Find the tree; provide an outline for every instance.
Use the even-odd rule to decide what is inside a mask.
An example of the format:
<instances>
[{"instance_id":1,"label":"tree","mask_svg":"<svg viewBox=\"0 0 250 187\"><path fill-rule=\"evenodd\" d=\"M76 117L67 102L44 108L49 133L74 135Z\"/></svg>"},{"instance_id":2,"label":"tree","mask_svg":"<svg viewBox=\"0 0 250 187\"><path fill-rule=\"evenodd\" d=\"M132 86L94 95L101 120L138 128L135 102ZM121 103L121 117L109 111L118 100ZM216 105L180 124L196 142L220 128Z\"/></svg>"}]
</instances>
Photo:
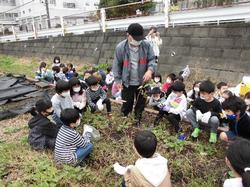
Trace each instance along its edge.
<instances>
[{"instance_id":1,"label":"tree","mask_svg":"<svg viewBox=\"0 0 250 187\"><path fill-rule=\"evenodd\" d=\"M155 3L151 2L144 2L142 5L142 3L134 5L132 5L121 7L112 8L106 9L106 18L108 19L126 17L132 16L136 15L136 10L138 10L142 11L142 15L148 15L155 7ZM137 2L141 2L141 0L100 0L99 8L111 7L114 6L131 3Z\"/></svg>"}]
</instances>

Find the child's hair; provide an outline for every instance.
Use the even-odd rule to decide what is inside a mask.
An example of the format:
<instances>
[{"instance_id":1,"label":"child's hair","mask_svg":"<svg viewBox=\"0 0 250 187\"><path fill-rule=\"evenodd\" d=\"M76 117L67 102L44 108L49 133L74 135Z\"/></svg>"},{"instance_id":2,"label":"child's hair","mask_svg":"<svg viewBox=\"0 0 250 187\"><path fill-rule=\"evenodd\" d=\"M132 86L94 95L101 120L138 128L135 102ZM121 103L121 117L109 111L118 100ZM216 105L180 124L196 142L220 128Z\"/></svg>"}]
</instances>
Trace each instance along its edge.
<instances>
[{"instance_id":1,"label":"child's hair","mask_svg":"<svg viewBox=\"0 0 250 187\"><path fill-rule=\"evenodd\" d=\"M205 92L210 94L211 93L215 91L215 85L209 80L204 80L206 81L202 81L199 88L200 88L200 92Z\"/></svg>"},{"instance_id":2,"label":"child's hair","mask_svg":"<svg viewBox=\"0 0 250 187\"><path fill-rule=\"evenodd\" d=\"M70 88L69 83L63 80L58 80L56 83L56 85L55 90L57 94L60 94L64 91L70 90Z\"/></svg>"},{"instance_id":3,"label":"child's hair","mask_svg":"<svg viewBox=\"0 0 250 187\"><path fill-rule=\"evenodd\" d=\"M59 62L60 64L60 57L59 56L55 56L53 62L53 63L57 64L56 60L59 60L58 64Z\"/></svg>"},{"instance_id":4,"label":"child's hair","mask_svg":"<svg viewBox=\"0 0 250 187\"><path fill-rule=\"evenodd\" d=\"M61 63L59 66L60 68L64 68L65 66L65 64Z\"/></svg>"},{"instance_id":5,"label":"child's hair","mask_svg":"<svg viewBox=\"0 0 250 187\"><path fill-rule=\"evenodd\" d=\"M247 106L246 105L244 101L245 100L243 100L240 98L236 96L231 96L233 97L230 97L223 102L222 105L223 110L230 110L234 113L236 114L238 111L243 112L245 112Z\"/></svg>"},{"instance_id":6,"label":"child's hair","mask_svg":"<svg viewBox=\"0 0 250 187\"><path fill-rule=\"evenodd\" d=\"M51 108L52 106L52 102L50 100L46 99L41 99L37 101L35 105L35 107L33 107L29 112L32 114L30 115L36 116L38 111L39 114L43 113L41 112L46 112L46 110Z\"/></svg>"},{"instance_id":7,"label":"child's hair","mask_svg":"<svg viewBox=\"0 0 250 187\"><path fill-rule=\"evenodd\" d=\"M94 76L90 76L86 81L86 82L88 85L89 86L97 85L99 83L98 79Z\"/></svg>"},{"instance_id":8,"label":"child's hair","mask_svg":"<svg viewBox=\"0 0 250 187\"><path fill-rule=\"evenodd\" d=\"M155 135L150 131L146 130L142 131L140 131L136 136L134 140L134 145L137 151L141 156L145 158L149 158L153 156L156 150L157 144L157 139Z\"/></svg>"},{"instance_id":9,"label":"child's hair","mask_svg":"<svg viewBox=\"0 0 250 187\"><path fill-rule=\"evenodd\" d=\"M160 79L160 81L158 82L162 83L162 77L160 73L159 72L155 72L157 73L154 73L154 78L157 77L161 78Z\"/></svg>"},{"instance_id":10,"label":"child's hair","mask_svg":"<svg viewBox=\"0 0 250 187\"><path fill-rule=\"evenodd\" d=\"M173 91L182 92L180 91L184 92L185 90L185 84L181 81L175 81L172 86L172 91Z\"/></svg>"},{"instance_id":11,"label":"child's hair","mask_svg":"<svg viewBox=\"0 0 250 187\"><path fill-rule=\"evenodd\" d=\"M53 66L52 69L54 72L59 73L60 71L60 67L57 66Z\"/></svg>"},{"instance_id":12,"label":"child's hair","mask_svg":"<svg viewBox=\"0 0 250 187\"><path fill-rule=\"evenodd\" d=\"M62 71L65 75L69 70L68 67L63 67L62 70Z\"/></svg>"},{"instance_id":13,"label":"child's hair","mask_svg":"<svg viewBox=\"0 0 250 187\"><path fill-rule=\"evenodd\" d=\"M39 70L40 72L42 68L46 68L47 64L45 62L41 62L39 66Z\"/></svg>"},{"instance_id":14,"label":"child's hair","mask_svg":"<svg viewBox=\"0 0 250 187\"><path fill-rule=\"evenodd\" d=\"M221 89L223 86L227 86L227 83L223 82L219 82L217 85L217 89Z\"/></svg>"},{"instance_id":15,"label":"child's hair","mask_svg":"<svg viewBox=\"0 0 250 187\"><path fill-rule=\"evenodd\" d=\"M161 94L161 89L159 87L155 87L151 90L151 94Z\"/></svg>"},{"instance_id":16,"label":"child's hair","mask_svg":"<svg viewBox=\"0 0 250 187\"><path fill-rule=\"evenodd\" d=\"M61 112L61 116L60 118L64 125L68 126L72 123L76 123L77 121L80 117L79 113L76 109L68 108L69 109L65 109Z\"/></svg>"},{"instance_id":17,"label":"child's hair","mask_svg":"<svg viewBox=\"0 0 250 187\"><path fill-rule=\"evenodd\" d=\"M176 76L175 81L179 81L184 82L184 78L181 76Z\"/></svg>"},{"instance_id":18,"label":"child's hair","mask_svg":"<svg viewBox=\"0 0 250 187\"><path fill-rule=\"evenodd\" d=\"M244 97L246 99L250 99L250 92L247 92Z\"/></svg>"},{"instance_id":19,"label":"child's hair","mask_svg":"<svg viewBox=\"0 0 250 187\"><path fill-rule=\"evenodd\" d=\"M250 187L250 141L245 139L240 138L236 140L231 144L230 144L226 154L226 156L230 163L232 167L242 178L242 183L244 187Z\"/></svg>"},{"instance_id":20,"label":"child's hair","mask_svg":"<svg viewBox=\"0 0 250 187\"><path fill-rule=\"evenodd\" d=\"M98 82L102 81L102 76L99 72L95 72L94 74L93 72L93 76L98 80Z\"/></svg>"},{"instance_id":21,"label":"child's hair","mask_svg":"<svg viewBox=\"0 0 250 187\"><path fill-rule=\"evenodd\" d=\"M67 67L71 67L69 68L73 69L73 64L72 63L68 63L67 66Z\"/></svg>"},{"instance_id":22,"label":"child's hair","mask_svg":"<svg viewBox=\"0 0 250 187\"><path fill-rule=\"evenodd\" d=\"M83 88L82 88L80 80L76 77L72 77L69 81L70 91L71 96L73 96L74 95L73 86L79 85L81 89L80 88L79 94L81 95L83 92Z\"/></svg>"},{"instance_id":23,"label":"child's hair","mask_svg":"<svg viewBox=\"0 0 250 187\"><path fill-rule=\"evenodd\" d=\"M112 67L110 65L107 69L107 73L110 73L112 71Z\"/></svg>"},{"instance_id":24,"label":"child's hair","mask_svg":"<svg viewBox=\"0 0 250 187\"><path fill-rule=\"evenodd\" d=\"M224 94L228 95L228 99L229 98L233 96L235 95L229 90L225 90L222 94Z\"/></svg>"},{"instance_id":25,"label":"child's hair","mask_svg":"<svg viewBox=\"0 0 250 187\"><path fill-rule=\"evenodd\" d=\"M166 77L169 78L173 81L171 82L175 82L174 81L176 77L177 76L173 73L170 74Z\"/></svg>"},{"instance_id":26,"label":"child's hair","mask_svg":"<svg viewBox=\"0 0 250 187\"><path fill-rule=\"evenodd\" d=\"M87 79L88 78L93 74L93 71L92 70L88 70L83 73L83 77ZM84 77L87 75L85 74L91 74L87 77Z\"/></svg>"}]
</instances>

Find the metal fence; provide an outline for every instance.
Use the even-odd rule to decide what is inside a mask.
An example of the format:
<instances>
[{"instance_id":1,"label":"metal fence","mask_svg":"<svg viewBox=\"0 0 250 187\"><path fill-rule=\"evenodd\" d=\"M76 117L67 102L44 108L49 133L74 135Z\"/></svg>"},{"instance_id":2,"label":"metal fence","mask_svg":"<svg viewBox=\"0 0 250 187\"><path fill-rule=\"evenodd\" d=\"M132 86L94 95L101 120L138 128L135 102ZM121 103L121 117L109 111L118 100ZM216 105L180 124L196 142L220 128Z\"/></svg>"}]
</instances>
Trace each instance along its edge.
<instances>
[{"instance_id":1,"label":"metal fence","mask_svg":"<svg viewBox=\"0 0 250 187\"><path fill-rule=\"evenodd\" d=\"M169 27L167 26L190 25L197 24L201 25L208 24L218 24L228 22L248 22L250 19L250 1L214 0L190 0L176 1L172 0L170 1L164 0L164 2L160 2L153 4L152 9L145 9L145 6L148 6L151 1L146 1L143 3L134 3L99 9L94 11L90 11L63 17L57 17L49 20L52 28L48 28L48 20L44 17L27 19L25 23L21 23L18 25L14 25L9 28L9 32L3 32L4 35L0 37L0 42L34 39L47 37L62 36L69 34L81 34L88 32L96 31L100 30L104 32L108 29L117 30L122 30L127 28L129 24L137 22L141 24L145 27L156 26L162 26ZM202 2L202 4L197 4L197 2ZM217 3L221 1L224 3Z\"/></svg>"}]
</instances>

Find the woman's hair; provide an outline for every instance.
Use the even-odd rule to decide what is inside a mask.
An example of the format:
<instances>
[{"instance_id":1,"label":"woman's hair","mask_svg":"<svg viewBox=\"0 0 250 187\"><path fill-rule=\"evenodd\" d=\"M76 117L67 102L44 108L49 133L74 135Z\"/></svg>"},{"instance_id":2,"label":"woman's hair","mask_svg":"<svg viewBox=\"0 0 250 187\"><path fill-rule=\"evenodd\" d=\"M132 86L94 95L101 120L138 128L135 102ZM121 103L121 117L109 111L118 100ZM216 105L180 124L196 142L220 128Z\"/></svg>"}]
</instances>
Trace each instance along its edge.
<instances>
[{"instance_id":1,"label":"woman's hair","mask_svg":"<svg viewBox=\"0 0 250 187\"><path fill-rule=\"evenodd\" d=\"M242 178L242 182L244 187L250 187L250 141L245 139L237 139L231 144L230 145L227 151L226 156L230 163L232 167Z\"/></svg>"},{"instance_id":2,"label":"woman's hair","mask_svg":"<svg viewBox=\"0 0 250 187\"><path fill-rule=\"evenodd\" d=\"M41 114L42 112L46 112L46 110L51 108L52 106L52 102L50 100L46 99L41 99L37 101L35 105L35 107L33 107L29 112L32 114L30 115L36 116L37 114Z\"/></svg>"},{"instance_id":3,"label":"woman's hair","mask_svg":"<svg viewBox=\"0 0 250 187\"><path fill-rule=\"evenodd\" d=\"M76 77L72 77L69 81L70 91L70 95L73 96L74 94L73 87L77 85L81 86L80 87L80 89L79 94L82 95L83 91L83 90L80 80Z\"/></svg>"},{"instance_id":4,"label":"woman's hair","mask_svg":"<svg viewBox=\"0 0 250 187\"><path fill-rule=\"evenodd\" d=\"M48 65L44 62L41 62L39 66L39 70L41 73L41 69L46 67Z\"/></svg>"},{"instance_id":5,"label":"woman's hair","mask_svg":"<svg viewBox=\"0 0 250 187\"><path fill-rule=\"evenodd\" d=\"M196 97L195 93L195 90L194 89L196 85L201 83L201 81L195 81L192 88L193 92L192 91L191 99L195 100L196 99L195 95Z\"/></svg>"},{"instance_id":6,"label":"woman's hair","mask_svg":"<svg viewBox=\"0 0 250 187\"><path fill-rule=\"evenodd\" d=\"M244 97L246 99L250 99L250 92L247 92Z\"/></svg>"}]
</instances>

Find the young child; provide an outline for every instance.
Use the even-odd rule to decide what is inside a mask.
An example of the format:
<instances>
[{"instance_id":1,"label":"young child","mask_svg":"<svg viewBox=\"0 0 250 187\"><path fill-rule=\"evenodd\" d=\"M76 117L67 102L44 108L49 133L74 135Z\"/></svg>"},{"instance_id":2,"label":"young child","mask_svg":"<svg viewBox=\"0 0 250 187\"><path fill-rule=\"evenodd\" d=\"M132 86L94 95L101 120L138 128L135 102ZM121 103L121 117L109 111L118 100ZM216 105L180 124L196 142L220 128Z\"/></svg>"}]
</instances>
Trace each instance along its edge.
<instances>
[{"instance_id":1,"label":"young child","mask_svg":"<svg viewBox=\"0 0 250 187\"><path fill-rule=\"evenodd\" d=\"M70 87L68 82L62 80L58 80L60 81L57 81L55 89L56 93L51 99L54 111L54 113L52 117L53 119L59 127L63 125L62 121L60 119L62 110L66 109L67 108L74 108L73 102L71 97L70 96Z\"/></svg>"},{"instance_id":2,"label":"young child","mask_svg":"<svg viewBox=\"0 0 250 187\"><path fill-rule=\"evenodd\" d=\"M55 142L56 138L59 128L47 118L48 116L53 114L53 110L51 101L41 99L36 102L34 110L33 109L31 113L33 116L33 118L29 120L28 125L30 130L29 131L28 139L30 146L36 150L40 150L49 149L54 150Z\"/></svg>"},{"instance_id":3,"label":"young child","mask_svg":"<svg viewBox=\"0 0 250 187\"><path fill-rule=\"evenodd\" d=\"M52 67L57 66L59 67L61 64L60 57L59 56L55 56L53 62Z\"/></svg>"},{"instance_id":4,"label":"young child","mask_svg":"<svg viewBox=\"0 0 250 187\"><path fill-rule=\"evenodd\" d=\"M222 97L221 101L224 101L229 98L235 95L229 90L225 90L222 94L222 95L221 99Z\"/></svg>"},{"instance_id":5,"label":"young child","mask_svg":"<svg viewBox=\"0 0 250 187\"><path fill-rule=\"evenodd\" d=\"M107 73L105 81L106 84L109 89L110 91L114 82L114 76L112 71L112 67L108 67L107 69Z\"/></svg>"},{"instance_id":6,"label":"young child","mask_svg":"<svg viewBox=\"0 0 250 187\"><path fill-rule=\"evenodd\" d=\"M46 72L46 68L47 64L45 62L41 62L37 71L36 72L36 77L35 78L39 80L44 78L44 76Z\"/></svg>"},{"instance_id":7,"label":"young child","mask_svg":"<svg viewBox=\"0 0 250 187\"><path fill-rule=\"evenodd\" d=\"M61 114L61 120L64 124L60 129L57 136L56 140L54 157L57 162L62 163L74 165L78 165L79 164L91 153L93 149L93 145L90 142L90 138L89 134L84 135L86 136L82 136L74 129L77 128L80 124L80 117L79 112L75 109L64 109Z\"/></svg>"},{"instance_id":8,"label":"young child","mask_svg":"<svg viewBox=\"0 0 250 187\"><path fill-rule=\"evenodd\" d=\"M72 97L74 107L81 113L82 113L87 110L86 109L87 101L86 92L82 87L80 82L78 78L74 77L69 80L70 91L71 99Z\"/></svg>"},{"instance_id":9,"label":"young child","mask_svg":"<svg viewBox=\"0 0 250 187\"><path fill-rule=\"evenodd\" d=\"M228 87L227 83L223 82L221 82L217 84L217 93L215 94L215 98L219 100L221 104L224 100L224 98L222 96L223 92L227 90L228 88Z\"/></svg>"},{"instance_id":10,"label":"young child","mask_svg":"<svg viewBox=\"0 0 250 187\"><path fill-rule=\"evenodd\" d=\"M200 126L201 124L210 126L210 135L209 142L212 143L216 143L217 141L217 130L220 123L220 116L222 112L222 110L220 102L215 98L214 97L215 86L214 85L211 81L207 80L206 81L202 81L200 85L200 98L195 99L192 108L188 109L186 113L187 118L191 123L194 129L194 130L192 134L192 138L198 138L199 135L201 130L200 131Z\"/></svg>"},{"instance_id":11,"label":"young child","mask_svg":"<svg viewBox=\"0 0 250 187\"><path fill-rule=\"evenodd\" d=\"M250 92L247 92L245 95L244 100L245 98L245 103L247 106L246 112L250 117Z\"/></svg>"},{"instance_id":12,"label":"young child","mask_svg":"<svg viewBox=\"0 0 250 187\"><path fill-rule=\"evenodd\" d=\"M108 112L108 117L111 117L111 104L109 98L107 98L107 94L106 93L99 84L97 78L93 76L90 76L87 80L87 85L88 83L89 87L86 91L86 94L89 107L90 105L91 111L91 112L95 112L96 110L100 110L100 111L104 109L103 103L104 104L106 104L107 114Z\"/></svg>"},{"instance_id":13,"label":"young child","mask_svg":"<svg viewBox=\"0 0 250 187\"><path fill-rule=\"evenodd\" d=\"M162 83L162 77L160 73L158 72L154 74L154 79L153 77L154 83L154 87L160 87L161 89Z\"/></svg>"},{"instance_id":14,"label":"young child","mask_svg":"<svg viewBox=\"0 0 250 187\"><path fill-rule=\"evenodd\" d=\"M250 140L250 118L246 113L246 106L244 101L240 98L236 96L234 96L227 99L222 103L222 107L225 112L227 117L227 121L229 125L229 131L220 133L220 139L224 141L231 141L235 139L238 136L245 138Z\"/></svg>"},{"instance_id":15,"label":"young child","mask_svg":"<svg viewBox=\"0 0 250 187\"><path fill-rule=\"evenodd\" d=\"M161 91L159 87L154 87L151 91L151 96L149 100L149 106L152 106L154 109L159 111L161 108L162 104L166 101L165 94Z\"/></svg>"},{"instance_id":16,"label":"young child","mask_svg":"<svg viewBox=\"0 0 250 187\"><path fill-rule=\"evenodd\" d=\"M172 73L168 75L166 81L162 86L162 90L161 88L162 92L166 93L171 85L172 85L176 77L177 76L173 73Z\"/></svg>"},{"instance_id":17,"label":"young child","mask_svg":"<svg viewBox=\"0 0 250 187\"><path fill-rule=\"evenodd\" d=\"M65 74L66 78L68 79L66 80L69 80L74 77L77 77L78 75L76 72L76 71L72 63L68 63L70 64L67 64L67 72Z\"/></svg>"},{"instance_id":18,"label":"young child","mask_svg":"<svg viewBox=\"0 0 250 187\"><path fill-rule=\"evenodd\" d=\"M199 88L201 81L195 81L193 85L192 91L191 89L187 94L187 100L191 105L193 101L199 97L199 90L200 92Z\"/></svg>"},{"instance_id":19,"label":"young child","mask_svg":"<svg viewBox=\"0 0 250 187\"><path fill-rule=\"evenodd\" d=\"M117 100L121 99L122 98L121 95L122 88L119 87L115 81L112 86L112 96Z\"/></svg>"},{"instance_id":20,"label":"young child","mask_svg":"<svg viewBox=\"0 0 250 187\"><path fill-rule=\"evenodd\" d=\"M124 180L122 186L127 187L144 186L151 187L155 186L160 187L171 187L170 174L168 168L168 160L163 157L158 153L155 153L157 146L157 138L152 132L145 130L146 131L141 131L136 134L134 141L134 149L139 158L135 163L136 164L125 167L120 166L118 163L114 164L114 168L115 172L119 174L124 176Z\"/></svg>"},{"instance_id":21,"label":"young child","mask_svg":"<svg viewBox=\"0 0 250 187\"><path fill-rule=\"evenodd\" d=\"M171 124L171 125L175 126L174 127L177 134L180 130L180 122L181 120L184 116L187 109L187 100L185 94L184 96L185 87L184 83L180 81L177 81L173 83L172 88L173 91L172 92L167 99L161 106L160 104L160 109L159 113L156 118L154 122L154 125L158 125L159 122L165 114L167 117L167 118Z\"/></svg>"},{"instance_id":22,"label":"young child","mask_svg":"<svg viewBox=\"0 0 250 187\"><path fill-rule=\"evenodd\" d=\"M52 68L54 76L54 80L55 84L58 80L65 80L66 82L67 79L64 73L62 72L61 71L60 67L58 66L53 66Z\"/></svg>"},{"instance_id":23,"label":"young child","mask_svg":"<svg viewBox=\"0 0 250 187\"><path fill-rule=\"evenodd\" d=\"M227 165L231 170L234 174L235 178L227 179L225 181L223 185L223 187L249 187L250 185L250 142L247 140L243 139L239 139L229 145L229 147L226 153L226 163Z\"/></svg>"}]
</instances>

